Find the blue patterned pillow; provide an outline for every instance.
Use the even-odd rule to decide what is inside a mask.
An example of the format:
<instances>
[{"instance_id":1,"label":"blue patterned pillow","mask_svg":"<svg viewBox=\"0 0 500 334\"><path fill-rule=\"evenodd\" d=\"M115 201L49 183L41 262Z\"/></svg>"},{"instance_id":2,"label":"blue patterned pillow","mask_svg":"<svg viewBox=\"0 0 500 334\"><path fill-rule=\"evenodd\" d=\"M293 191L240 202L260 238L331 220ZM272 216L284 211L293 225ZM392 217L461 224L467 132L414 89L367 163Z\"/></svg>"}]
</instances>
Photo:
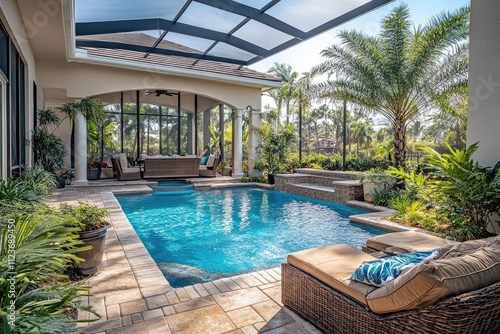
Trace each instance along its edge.
<instances>
[{"instance_id":1,"label":"blue patterned pillow","mask_svg":"<svg viewBox=\"0 0 500 334\"><path fill-rule=\"evenodd\" d=\"M209 159L209 155L205 155L207 156L203 156L200 160L200 165L207 165L208 159Z\"/></svg>"},{"instance_id":2,"label":"blue patterned pillow","mask_svg":"<svg viewBox=\"0 0 500 334\"><path fill-rule=\"evenodd\" d=\"M381 287L387 284L398 276L403 269L414 266L425 260L431 260L437 257L438 253L438 249L433 251L405 253L403 254L387 257L371 261L364 263L357 268L350 278L352 280L379 287Z\"/></svg>"}]
</instances>

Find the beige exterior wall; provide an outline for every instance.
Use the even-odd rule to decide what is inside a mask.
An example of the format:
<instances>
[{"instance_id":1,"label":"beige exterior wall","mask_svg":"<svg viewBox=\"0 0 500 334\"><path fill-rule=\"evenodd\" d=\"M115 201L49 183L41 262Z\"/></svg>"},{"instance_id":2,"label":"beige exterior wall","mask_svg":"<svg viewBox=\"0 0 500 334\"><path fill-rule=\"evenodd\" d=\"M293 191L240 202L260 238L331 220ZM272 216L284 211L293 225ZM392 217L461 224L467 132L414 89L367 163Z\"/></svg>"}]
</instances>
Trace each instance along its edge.
<instances>
[{"instance_id":1,"label":"beige exterior wall","mask_svg":"<svg viewBox=\"0 0 500 334\"><path fill-rule=\"evenodd\" d=\"M500 160L500 20L498 14L500 10L500 2L496 0L471 0L471 7L470 59L469 80L469 103L467 137L467 146L479 141L479 148L475 155L481 165L486 166L492 166Z\"/></svg>"},{"instance_id":2,"label":"beige exterior wall","mask_svg":"<svg viewBox=\"0 0 500 334\"><path fill-rule=\"evenodd\" d=\"M260 109L261 97L261 88L255 88L191 78L119 68L88 64L70 63L59 61L54 62L44 60L39 62L39 67L38 71L39 79L43 87L60 90L66 90L66 96L75 99L115 92L132 90L159 89L186 92L216 100L237 109L243 109L248 105L256 106L255 109ZM61 96L54 96L58 101L51 102L50 97L46 95L46 103L53 104L60 101ZM186 100L186 108L192 110L193 101Z\"/></svg>"}]
</instances>

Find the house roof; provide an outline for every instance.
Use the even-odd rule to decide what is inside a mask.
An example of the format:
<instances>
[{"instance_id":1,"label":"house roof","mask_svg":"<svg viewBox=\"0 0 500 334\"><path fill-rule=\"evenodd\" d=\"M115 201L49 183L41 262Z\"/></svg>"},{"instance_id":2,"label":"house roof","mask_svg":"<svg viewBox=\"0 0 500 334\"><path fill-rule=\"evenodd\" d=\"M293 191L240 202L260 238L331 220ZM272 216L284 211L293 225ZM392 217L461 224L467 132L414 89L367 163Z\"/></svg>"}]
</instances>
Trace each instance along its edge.
<instances>
[{"instance_id":1,"label":"house roof","mask_svg":"<svg viewBox=\"0 0 500 334\"><path fill-rule=\"evenodd\" d=\"M280 78L269 74L258 72L247 67L229 63L209 60L201 60L194 62L191 57L183 56L183 54L203 54L199 51L179 44L164 40L159 43L158 47L162 49L168 49L179 53L176 55L167 55L159 53L152 53L148 57L144 57L145 50L151 45L155 43L156 39L150 35L143 33L121 33L117 34L105 34L96 36L92 36L92 47L83 46L90 37L80 37L76 40L88 54L94 56L99 56L150 64L170 66L194 70L210 72L248 78L280 82ZM116 48L100 47L98 42L102 42L103 47L111 43L121 48ZM140 51L134 50L142 47L147 48ZM128 46L131 44L136 46L132 49Z\"/></svg>"},{"instance_id":2,"label":"house roof","mask_svg":"<svg viewBox=\"0 0 500 334\"><path fill-rule=\"evenodd\" d=\"M242 66L252 64L317 35L393 0L216 0L170 0L166 1L150 0L75 0L75 48L85 48L95 53L111 56L110 50L116 50L115 57L122 56L139 61L140 56L145 59L141 62L148 62L150 57L172 66L198 66L212 71L216 65L211 62L228 63ZM153 37L146 43L137 38L138 34L123 34L132 32L146 34ZM102 39L109 34L117 35L112 38ZM163 57L155 58L155 54ZM240 70L236 67L232 71Z\"/></svg>"}]
</instances>

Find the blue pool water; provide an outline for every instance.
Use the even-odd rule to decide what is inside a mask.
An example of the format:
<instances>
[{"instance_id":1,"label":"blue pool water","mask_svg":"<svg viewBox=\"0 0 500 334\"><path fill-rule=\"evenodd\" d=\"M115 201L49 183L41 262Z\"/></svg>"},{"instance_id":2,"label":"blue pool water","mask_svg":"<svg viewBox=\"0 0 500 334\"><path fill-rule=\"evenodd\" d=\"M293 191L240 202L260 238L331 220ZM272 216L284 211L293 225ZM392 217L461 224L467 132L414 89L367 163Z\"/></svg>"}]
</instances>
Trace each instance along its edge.
<instances>
[{"instance_id":1,"label":"blue pool water","mask_svg":"<svg viewBox=\"0 0 500 334\"><path fill-rule=\"evenodd\" d=\"M352 223L348 219L349 215L364 213L367 211L339 204L321 201L281 192L249 188L236 188L196 192L183 190L169 193L156 189L159 193L136 195L118 195L117 197L130 222L167 279L174 288L211 280L244 272L276 266L283 262L288 253L319 246L344 243L360 248L367 238L385 233L383 231Z\"/></svg>"}]
</instances>

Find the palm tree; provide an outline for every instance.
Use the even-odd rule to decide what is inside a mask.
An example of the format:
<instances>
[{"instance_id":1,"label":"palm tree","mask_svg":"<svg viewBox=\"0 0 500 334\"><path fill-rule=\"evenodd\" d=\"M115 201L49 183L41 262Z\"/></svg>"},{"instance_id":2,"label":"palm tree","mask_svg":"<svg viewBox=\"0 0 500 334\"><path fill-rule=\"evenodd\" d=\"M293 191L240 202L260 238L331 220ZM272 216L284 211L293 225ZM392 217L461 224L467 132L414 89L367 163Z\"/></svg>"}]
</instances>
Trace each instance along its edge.
<instances>
[{"instance_id":1,"label":"palm tree","mask_svg":"<svg viewBox=\"0 0 500 334\"><path fill-rule=\"evenodd\" d=\"M290 117L296 100L297 94L296 87L297 89L297 83L298 73L292 70L292 68L290 65L282 63L275 63L267 72L275 75L281 79L283 83L283 88L273 90L269 94L275 101L279 115L279 119L281 116L281 112L284 105L285 111L286 120L285 124L290 124Z\"/></svg>"},{"instance_id":2,"label":"palm tree","mask_svg":"<svg viewBox=\"0 0 500 334\"><path fill-rule=\"evenodd\" d=\"M371 111L380 112L390 123L394 130L394 153L396 165L405 165L406 155L406 131L409 123L424 112L434 107L439 99L450 91L458 91L460 87L466 87L468 66L467 55L468 45L463 41L468 37L470 8L464 7L452 13L444 12L430 19L426 25L412 28L408 5L402 4L392 11L381 23L381 32L376 36L368 36L356 31L343 31L339 36L342 42L342 46L334 45L322 51L322 55L329 59L313 68L313 73L320 74L329 73L329 80L325 83L318 85L317 89L320 96L349 101Z\"/></svg>"}]
</instances>

